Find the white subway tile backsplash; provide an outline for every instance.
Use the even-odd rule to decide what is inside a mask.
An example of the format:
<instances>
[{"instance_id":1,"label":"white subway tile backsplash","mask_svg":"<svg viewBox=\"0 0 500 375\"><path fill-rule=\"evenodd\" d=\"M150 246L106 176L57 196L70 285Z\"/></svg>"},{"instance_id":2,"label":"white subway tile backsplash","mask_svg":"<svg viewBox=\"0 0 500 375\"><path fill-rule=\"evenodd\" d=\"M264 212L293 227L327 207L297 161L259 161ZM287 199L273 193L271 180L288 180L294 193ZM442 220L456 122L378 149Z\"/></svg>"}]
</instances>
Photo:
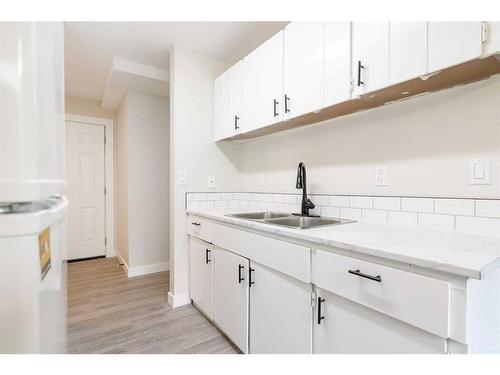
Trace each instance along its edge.
<instances>
[{"instance_id":1,"label":"white subway tile backsplash","mask_svg":"<svg viewBox=\"0 0 500 375\"><path fill-rule=\"evenodd\" d=\"M342 218L354 220L359 221L361 221L362 216L361 209L357 208L340 208L340 217Z\"/></svg>"},{"instance_id":2,"label":"white subway tile backsplash","mask_svg":"<svg viewBox=\"0 0 500 375\"><path fill-rule=\"evenodd\" d=\"M426 228L445 230L455 230L460 232L491 236L500 236L500 199L476 199L401 197L318 195L310 195L311 199L317 207L309 213L329 217L338 217L373 223L388 223L392 225L415 226ZM186 208L191 209L236 209L241 210L280 211L292 213L300 212L302 195L296 194L255 193L241 192L203 192L201 193L186 193Z\"/></svg>"},{"instance_id":3,"label":"white subway tile backsplash","mask_svg":"<svg viewBox=\"0 0 500 375\"><path fill-rule=\"evenodd\" d=\"M475 202L476 208L475 215L481 217L500 218L500 200L476 200Z\"/></svg>"},{"instance_id":4,"label":"white subway tile backsplash","mask_svg":"<svg viewBox=\"0 0 500 375\"><path fill-rule=\"evenodd\" d=\"M221 194L219 193L207 193L207 200L220 200L221 198Z\"/></svg>"},{"instance_id":5,"label":"white subway tile backsplash","mask_svg":"<svg viewBox=\"0 0 500 375\"><path fill-rule=\"evenodd\" d=\"M481 235L488 236L500 237L500 219L496 218L470 217L472 216L456 216L456 229L458 232Z\"/></svg>"},{"instance_id":6,"label":"white subway tile backsplash","mask_svg":"<svg viewBox=\"0 0 500 375\"><path fill-rule=\"evenodd\" d=\"M214 201L210 201L206 200L208 201L202 201L201 203L201 207L199 208L204 209L214 209Z\"/></svg>"},{"instance_id":7,"label":"white subway tile backsplash","mask_svg":"<svg viewBox=\"0 0 500 375\"><path fill-rule=\"evenodd\" d=\"M418 221L417 216L418 214L414 212L392 211L388 211L388 224L394 225L405 226L417 226Z\"/></svg>"},{"instance_id":8,"label":"white subway tile backsplash","mask_svg":"<svg viewBox=\"0 0 500 375\"><path fill-rule=\"evenodd\" d=\"M415 212L430 213L434 213L434 198L407 198L403 197L401 200L401 210L404 211Z\"/></svg>"},{"instance_id":9,"label":"white subway tile backsplash","mask_svg":"<svg viewBox=\"0 0 500 375\"><path fill-rule=\"evenodd\" d=\"M234 194L232 193L221 193L220 197L222 201L223 200L232 200L234 198Z\"/></svg>"},{"instance_id":10,"label":"white subway tile backsplash","mask_svg":"<svg viewBox=\"0 0 500 375\"><path fill-rule=\"evenodd\" d=\"M361 196L351 196L350 199L350 207L353 208L373 208L373 197Z\"/></svg>"},{"instance_id":11,"label":"white subway tile backsplash","mask_svg":"<svg viewBox=\"0 0 500 375\"><path fill-rule=\"evenodd\" d=\"M455 224L455 217L451 215L430 214L426 213L418 213L418 226L423 228L430 229L450 230L454 230Z\"/></svg>"},{"instance_id":12,"label":"white subway tile backsplash","mask_svg":"<svg viewBox=\"0 0 500 375\"><path fill-rule=\"evenodd\" d=\"M318 206L329 206L329 197L325 195L312 195L310 198L315 205Z\"/></svg>"},{"instance_id":13,"label":"white subway tile backsplash","mask_svg":"<svg viewBox=\"0 0 500 375\"><path fill-rule=\"evenodd\" d=\"M329 202L330 206L339 207L349 207L349 196L330 196L329 198Z\"/></svg>"},{"instance_id":14,"label":"white subway tile backsplash","mask_svg":"<svg viewBox=\"0 0 500 375\"><path fill-rule=\"evenodd\" d=\"M228 208L228 206L227 201L221 200L214 202L214 208L217 209L221 209Z\"/></svg>"},{"instance_id":15,"label":"white subway tile backsplash","mask_svg":"<svg viewBox=\"0 0 500 375\"><path fill-rule=\"evenodd\" d=\"M321 216L329 217L334 218L339 218L340 216L340 208L336 207L321 207Z\"/></svg>"},{"instance_id":16,"label":"white subway tile backsplash","mask_svg":"<svg viewBox=\"0 0 500 375\"><path fill-rule=\"evenodd\" d=\"M435 213L440 214L462 215L466 215L473 216L474 214L474 200L464 199L435 199Z\"/></svg>"},{"instance_id":17,"label":"white subway tile backsplash","mask_svg":"<svg viewBox=\"0 0 500 375\"><path fill-rule=\"evenodd\" d=\"M193 193L192 196L192 200L201 201L205 201L207 198L207 194L205 193Z\"/></svg>"},{"instance_id":18,"label":"white subway tile backsplash","mask_svg":"<svg viewBox=\"0 0 500 375\"><path fill-rule=\"evenodd\" d=\"M374 197L373 200L374 208L377 209L390 210L397 211L401 209L401 198L397 197Z\"/></svg>"},{"instance_id":19,"label":"white subway tile backsplash","mask_svg":"<svg viewBox=\"0 0 500 375\"><path fill-rule=\"evenodd\" d=\"M372 223L377 223L386 224L387 222L387 211L383 210L366 209L362 209L362 220L363 222Z\"/></svg>"}]
</instances>

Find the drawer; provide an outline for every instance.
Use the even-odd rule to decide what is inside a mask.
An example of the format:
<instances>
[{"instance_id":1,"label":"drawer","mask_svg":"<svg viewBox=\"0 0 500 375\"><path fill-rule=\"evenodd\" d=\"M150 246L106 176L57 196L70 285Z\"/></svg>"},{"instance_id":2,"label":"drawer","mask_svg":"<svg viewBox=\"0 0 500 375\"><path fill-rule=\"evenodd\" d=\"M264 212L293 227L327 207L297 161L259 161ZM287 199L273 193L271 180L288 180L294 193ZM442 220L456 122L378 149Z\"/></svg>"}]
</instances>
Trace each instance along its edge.
<instances>
[{"instance_id":1,"label":"drawer","mask_svg":"<svg viewBox=\"0 0 500 375\"><path fill-rule=\"evenodd\" d=\"M319 287L380 312L445 338L449 338L450 284L443 281L348 257L321 250L314 250L312 258L312 282Z\"/></svg>"},{"instance_id":2,"label":"drawer","mask_svg":"<svg viewBox=\"0 0 500 375\"><path fill-rule=\"evenodd\" d=\"M199 238L207 242L212 243L212 223L209 221L194 215L188 215L187 222L187 232L191 235Z\"/></svg>"},{"instance_id":3,"label":"drawer","mask_svg":"<svg viewBox=\"0 0 500 375\"><path fill-rule=\"evenodd\" d=\"M215 245L228 250L275 270L310 284L310 248L260 235L240 230L220 224L212 223L213 237L213 241Z\"/></svg>"}]
</instances>

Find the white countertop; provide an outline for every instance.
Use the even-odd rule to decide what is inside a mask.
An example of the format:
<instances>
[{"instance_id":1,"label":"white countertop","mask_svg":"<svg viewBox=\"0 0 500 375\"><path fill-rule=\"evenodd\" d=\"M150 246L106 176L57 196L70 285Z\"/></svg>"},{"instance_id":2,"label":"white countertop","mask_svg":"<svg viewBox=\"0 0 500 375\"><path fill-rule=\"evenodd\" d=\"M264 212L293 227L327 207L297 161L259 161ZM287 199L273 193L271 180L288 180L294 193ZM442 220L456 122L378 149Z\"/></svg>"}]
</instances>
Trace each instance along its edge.
<instances>
[{"instance_id":1,"label":"white countertop","mask_svg":"<svg viewBox=\"0 0 500 375\"><path fill-rule=\"evenodd\" d=\"M225 210L197 210L186 210L187 213L242 227L318 244L344 249L363 254L370 255L458 275L480 279L490 270L500 266L500 238L479 236L459 233L455 232L396 226L384 224L372 224L359 222L300 230L248 220L240 219L224 215L243 211Z\"/></svg>"}]
</instances>

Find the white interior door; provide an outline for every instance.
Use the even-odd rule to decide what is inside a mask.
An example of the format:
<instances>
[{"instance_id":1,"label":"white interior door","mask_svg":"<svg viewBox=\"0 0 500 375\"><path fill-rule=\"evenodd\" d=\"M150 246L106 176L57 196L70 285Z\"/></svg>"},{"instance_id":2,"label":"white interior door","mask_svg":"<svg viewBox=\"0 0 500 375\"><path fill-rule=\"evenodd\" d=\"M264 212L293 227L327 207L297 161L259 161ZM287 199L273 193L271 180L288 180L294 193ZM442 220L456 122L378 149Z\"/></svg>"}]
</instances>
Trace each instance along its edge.
<instances>
[{"instance_id":1,"label":"white interior door","mask_svg":"<svg viewBox=\"0 0 500 375\"><path fill-rule=\"evenodd\" d=\"M68 193L69 206L68 229L68 259L78 259L105 255L105 192L104 126L70 122L66 122L66 157L67 163L66 167L69 186Z\"/></svg>"}]
</instances>

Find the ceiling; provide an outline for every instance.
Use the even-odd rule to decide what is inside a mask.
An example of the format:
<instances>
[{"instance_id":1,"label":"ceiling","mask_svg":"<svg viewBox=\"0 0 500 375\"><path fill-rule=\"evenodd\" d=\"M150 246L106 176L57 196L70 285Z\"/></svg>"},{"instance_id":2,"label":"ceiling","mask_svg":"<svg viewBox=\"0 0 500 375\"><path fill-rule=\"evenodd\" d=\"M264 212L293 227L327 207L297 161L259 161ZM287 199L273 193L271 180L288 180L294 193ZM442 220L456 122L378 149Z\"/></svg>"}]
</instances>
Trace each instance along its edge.
<instances>
[{"instance_id":1,"label":"ceiling","mask_svg":"<svg viewBox=\"0 0 500 375\"><path fill-rule=\"evenodd\" d=\"M285 26L288 22L65 22L65 87L67 96L96 100L101 101L114 56L168 70L169 66L169 47L177 45L233 64Z\"/></svg>"}]
</instances>

